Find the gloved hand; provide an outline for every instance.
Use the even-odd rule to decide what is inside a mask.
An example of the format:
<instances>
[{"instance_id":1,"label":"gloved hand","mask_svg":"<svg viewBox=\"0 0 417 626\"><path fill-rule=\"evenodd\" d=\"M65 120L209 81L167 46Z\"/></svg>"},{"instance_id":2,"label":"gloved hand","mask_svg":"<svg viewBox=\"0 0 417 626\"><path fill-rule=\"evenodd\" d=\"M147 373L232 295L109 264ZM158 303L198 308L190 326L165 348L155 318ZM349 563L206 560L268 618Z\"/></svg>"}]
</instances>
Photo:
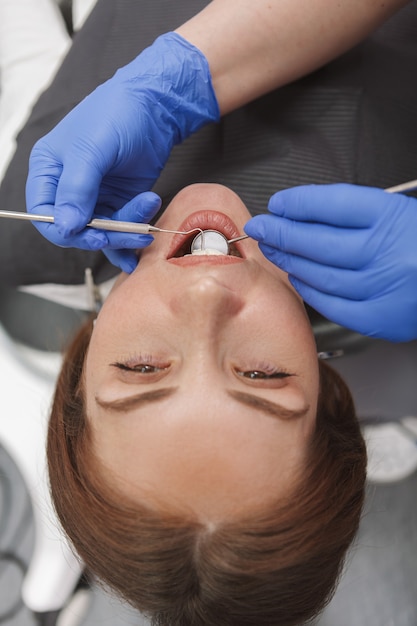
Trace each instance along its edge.
<instances>
[{"instance_id":1,"label":"gloved hand","mask_svg":"<svg viewBox=\"0 0 417 626\"><path fill-rule=\"evenodd\" d=\"M47 239L61 247L75 247L88 250L102 250L111 263L126 273L131 273L135 268L138 262L136 250L148 246L153 240L153 236L149 234L144 235L125 232L103 231L88 227L76 235L62 238L57 231L55 224L37 222L33 222ZM140 223L149 223L159 210L161 205L161 198L153 192L145 192L135 197L121 209L115 212L103 210L101 214L95 214L94 217ZM50 209L41 208L44 214L50 214Z\"/></svg>"},{"instance_id":2,"label":"gloved hand","mask_svg":"<svg viewBox=\"0 0 417 626\"><path fill-rule=\"evenodd\" d=\"M91 229L82 231L89 220L118 210L128 201L141 192L150 190L164 166L174 145L179 143L206 123L219 120L219 108L213 89L207 60L200 51L176 33L168 33L158 38L133 61L117 71L113 77L95 90L68 114L53 130L36 143L31 153L26 190L28 212L54 215L55 223L51 228L37 222L37 227L43 235L58 245L96 249L107 245L106 240Z\"/></svg>"},{"instance_id":3,"label":"gloved hand","mask_svg":"<svg viewBox=\"0 0 417 626\"><path fill-rule=\"evenodd\" d=\"M417 200L398 194L391 194L380 189L343 184L298 186L272 195L268 208L272 214L253 217L245 227L245 232L260 242L260 248L266 257L289 274L290 281L305 301L330 320L366 335L394 341L407 341L417 338Z\"/></svg>"}]
</instances>

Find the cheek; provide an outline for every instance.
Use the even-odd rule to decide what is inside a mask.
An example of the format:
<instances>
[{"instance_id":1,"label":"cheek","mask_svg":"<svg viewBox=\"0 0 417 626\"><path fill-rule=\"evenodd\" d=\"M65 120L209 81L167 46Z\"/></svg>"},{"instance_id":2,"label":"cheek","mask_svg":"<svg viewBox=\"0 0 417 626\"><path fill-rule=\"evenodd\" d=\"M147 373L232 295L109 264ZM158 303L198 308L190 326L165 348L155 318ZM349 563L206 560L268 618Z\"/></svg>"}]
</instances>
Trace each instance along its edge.
<instances>
[{"instance_id":1,"label":"cheek","mask_svg":"<svg viewBox=\"0 0 417 626\"><path fill-rule=\"evenodd\" d=\"M275 359L287 369L296 372L310 400L309 404L312 408L316 406L319 386L319 374L316 342L309 319L303 304L295 294L288 292L284 298L281 293L274 297L261 297L254 302L248 319L252 320L246 327L251 329L250 335L253 340L266 349L265 354Z\"/></svg>"},{"instance_id":2,"label":"cheek","mask_svg":"<svg viewBox=\"0 0 417 626\"><path fill-rule=\"evenodd\" d=\"M258 332L262 335L270 335L272 341L277 340L287 343L293 353L301 347L308 349L315 346L314 338L310 322L303 304L296 295L285 288L278 293L274 293L272 289L265 288L254 296L246 311L247 321L251 320L254 328L258 328Z\"/></svg>"},{"instance_id":3,"label":"cheek","mask_svg":"<svg viewBox=\"0 0 417 626\"><path fill-rule=\"evenodd\" d=\"M264 306L267 311L269 316L277 318L284 323L295 330L305 326L310 326L303 302L291 288L284 284L276 294L271 290L269 297L264 297Z\"/></svg>"},{"instance_id":4,"label":"cheek","mask_svg":"<svg viewBox=\"0 0 417 626\"><path fill-rule=\"evenodd\" d=\"M129 282L129 277L128 280L122 283L118 289L111 293L105 302L97 318L92 339L96 338L98 344L103 345L107 342L117 341L118 336L122 337L129 332L137 332L136 328L142 326L146 327L151 321L154 312L159 312L161 309L161 302L159 297L152 290L148 289L144 281L140 289L134 282Z\"/></svg>"}]
</instances>

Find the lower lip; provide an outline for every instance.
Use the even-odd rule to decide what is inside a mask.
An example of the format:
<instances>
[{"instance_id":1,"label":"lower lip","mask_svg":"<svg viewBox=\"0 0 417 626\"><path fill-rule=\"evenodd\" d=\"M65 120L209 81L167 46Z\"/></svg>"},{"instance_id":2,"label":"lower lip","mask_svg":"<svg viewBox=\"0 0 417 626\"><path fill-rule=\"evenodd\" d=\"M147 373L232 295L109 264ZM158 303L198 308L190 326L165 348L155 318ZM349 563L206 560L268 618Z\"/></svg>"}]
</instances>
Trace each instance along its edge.
<instances>
[{"instance_id":1,"label":"lower lip","mask_svg":"<svg viewBox=\"0 0 417 626\"><path fill-rule=\"evenodd\" d=\"M195 266L203 264L210 265L227 265L241 263L245 260L240 257L225 255L187 255L182 257L175 257L167 259L168 262L178 266L186 267Z\"/></svg>"}]
</instances>

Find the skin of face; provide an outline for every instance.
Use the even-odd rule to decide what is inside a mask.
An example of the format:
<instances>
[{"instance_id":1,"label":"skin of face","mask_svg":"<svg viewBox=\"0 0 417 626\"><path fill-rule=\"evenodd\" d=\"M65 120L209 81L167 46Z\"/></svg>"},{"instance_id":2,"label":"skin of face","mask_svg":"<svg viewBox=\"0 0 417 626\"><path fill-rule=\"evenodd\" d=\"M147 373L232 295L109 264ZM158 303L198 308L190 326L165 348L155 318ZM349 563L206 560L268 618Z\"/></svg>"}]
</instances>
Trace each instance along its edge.
<instances>
[{"instance_id":1,"label":"skin of face","mask_svg":"<svg viewBox=\"0 0 417 626\"><path fill-rule=\"evenodd\" d=\"M304 464L309 441L315 425L319 382L316 346L303 304L284 273L263 256L255 241L248 239L236 244L243 258L221 261L219 257L201 256L170 260L178 240L175 235L159 233L150 246L142 251L137 269L130 275L121 274L98 315L87 355L85 374L87 417L92 427L94 450L111 483L127 497L156 508L160 506L189 514L210 525L238 516L289 494ZM185 219L196 213L202 228L212 227L233 236L241 234L250 214L238 196L228 188L213 184L197 184L184 188L170 204L156 225L162 228L180 230ZM228 215L234 226L224 227L222 215Z\"/></svg>"}]
</instances>

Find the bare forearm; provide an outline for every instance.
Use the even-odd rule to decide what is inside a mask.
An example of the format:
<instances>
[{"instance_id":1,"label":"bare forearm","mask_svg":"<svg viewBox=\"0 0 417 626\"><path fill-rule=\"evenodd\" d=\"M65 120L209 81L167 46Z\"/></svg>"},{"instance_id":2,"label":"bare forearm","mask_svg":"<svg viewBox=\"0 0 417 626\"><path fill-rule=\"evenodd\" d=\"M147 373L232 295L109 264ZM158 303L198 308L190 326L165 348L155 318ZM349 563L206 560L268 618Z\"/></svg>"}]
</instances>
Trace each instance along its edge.
<instances>
[{"instance_id":1,"label":"bare forearm","mask_svg":"<svg viewBox=\"0 0 417 626\"><path fill-rule=\"evenodd\" d=\"M222 115L261 95L311 72L354 46L403 6L407 4L408 0L343 0L214 0L204 9L176 31L200 49L208 59L216 93Z\"/></svg>"}]
</instances>

